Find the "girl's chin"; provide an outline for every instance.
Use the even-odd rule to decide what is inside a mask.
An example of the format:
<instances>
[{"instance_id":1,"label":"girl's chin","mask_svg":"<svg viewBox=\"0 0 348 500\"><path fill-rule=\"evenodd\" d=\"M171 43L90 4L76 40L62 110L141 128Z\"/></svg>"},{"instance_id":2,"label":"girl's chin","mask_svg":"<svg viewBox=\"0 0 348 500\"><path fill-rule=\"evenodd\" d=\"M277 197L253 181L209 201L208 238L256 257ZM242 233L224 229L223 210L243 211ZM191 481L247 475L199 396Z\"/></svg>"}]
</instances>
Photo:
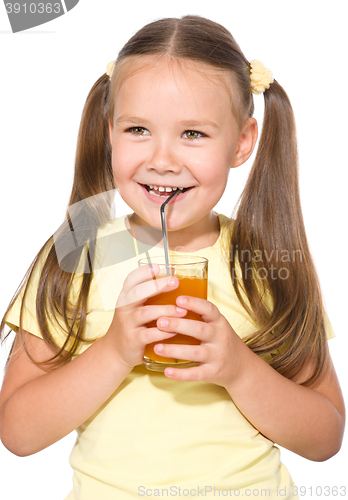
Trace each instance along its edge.
<instances>
[{"instance_id":1,"label":"girl's chin","mask_svg":"<svg viewBox=\"0 0 348 500\"><path fill-rule=\"evenodd\" d=\"M135 226L149 226L162 231L162 225L161 216L158 210L158 214L151 214L145 213L138 215L137 213L133 213L128 219L130 223ZM166 223L167 231L173 231L180 230L182 227L181 221L176 217L171 221L169 210L166 214Z\"/></svg>"},{"instance_id":2,"label":"girl's chin","mask_svg":"<svg viewBox=\"0 0 348 500\"><path fill-rule=\"evenodd\" d=\"M131 222L129 223L139 226L149 226L161 229L161 223L160 216L156 217L147 216L146 214L142 216L140 216L136 213L135 212L127 219Z\"/></svg>"}]
</instances>

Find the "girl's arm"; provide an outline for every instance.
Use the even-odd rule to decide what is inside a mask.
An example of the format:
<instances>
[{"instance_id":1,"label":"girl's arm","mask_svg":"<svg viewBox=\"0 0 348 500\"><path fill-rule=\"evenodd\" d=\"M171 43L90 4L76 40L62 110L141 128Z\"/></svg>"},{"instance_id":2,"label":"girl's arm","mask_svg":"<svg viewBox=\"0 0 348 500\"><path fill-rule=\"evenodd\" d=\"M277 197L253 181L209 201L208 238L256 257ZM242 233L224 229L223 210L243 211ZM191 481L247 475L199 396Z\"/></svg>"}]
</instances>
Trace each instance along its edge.
<instances>
[{"instance_id":1,"label":"girl's arm","mask_svg":"<svg viewBox=\"0 0 348 500\"><path fill-rule=\"evenodd\" d=\"M172 345L158 344L154 349L159 355L201 362L200 366L186 369L165 369L165 375L176 380L202 380L220 385L226 388L234 402L244 416L266 437L284 447L310 460L321 461L328 459L339 451L342 441L345 422L345 413L343 397L333 365L330 358L326 369L316 384L310 387L299 385L310 371L310 359L295 379L289 380L276 371L257 355L250 350L234 331L226 319L212 303L192 297L178 297L177 304L201 315L204 322L192 321L175 318L165 318L169 323L164 326L160 317L157 324L160 329L190 335L200 340L202 345L194 346Z\"/></svg>"},{"instance_id":2,"label":"girl's arm","mask_svg":"<svg viewBox=\"0 0 348 500\"><path fill-rule=\"evenodd\" d=\"M119 386L134 366L142 363L145 344L174 336L152 328L147 328L146 324L165 314L174 317L182 317L186 312L177 312L174 305L156 306L143 306L149 296L177 288L179 282L176 277L162 278L155 281L151 279L156 272L145 266L130 273L126 279L116 307L114 317L109 329L103 337L93 343L88 349L64 366L54 369L47 373L32 362L24 350L20 336L17 335L13 353L6 371L0 396L0 436L3 443L11 452L19 456L26 456L37 452L49 446L70 433L95 413L107 400ZM43 340L23 331L29 353L35 361L42 361L51 358L54 352Z\"/></svg>"},{"instance_id":3,"label":"girl's arm","mask_svg":"<svg viewBox=\"0 0 348 500\"><path fill-rule=\"evenodd\" d=\"M104 337L97 341L73 361L48 373L41 369L32 362L24 350L20 336L16 335L14 351L6 371L0 396L0 437L5 447L17 456L27 456L42 450L64 437L90 417L111 395L132 369L116 361L112 351L108 346L108 338ZM24 331L26 344L31 355L35 360L49 359L55 353L43 340Z\"/></svg>"},{"instance_id":4,"label":"girl's arm","mask_svg":"<svg viewBox=\"0 0 348 500\"><path fill-rule=\"evenodd\" d=\"M345 411L343 397L334 367L330 357L327 367L317 383L313 386L307 387L299 385L311 372L309 362L294 379L290 380L281 375L255 354L248 348L238 350L240 357L240 373L226 388L239 409L260 432L273 441L286 448L310 460L317 461L323 461L329 459L339 451L342 442L345 424Z\"/></svg>"}]
</instances>

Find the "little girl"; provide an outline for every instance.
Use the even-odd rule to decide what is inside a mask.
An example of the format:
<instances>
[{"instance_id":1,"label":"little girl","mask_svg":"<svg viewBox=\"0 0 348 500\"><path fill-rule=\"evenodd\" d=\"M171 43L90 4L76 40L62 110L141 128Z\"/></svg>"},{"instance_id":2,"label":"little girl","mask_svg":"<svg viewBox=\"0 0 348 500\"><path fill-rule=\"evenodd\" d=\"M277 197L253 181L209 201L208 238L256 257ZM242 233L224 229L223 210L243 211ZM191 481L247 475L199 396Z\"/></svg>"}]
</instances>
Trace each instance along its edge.
<instances>
[{"instance_id":1,"label":"little girl","mask_svg":"<svg viewBox=\"0 0 348 500\"><path fill-rule=\"evenodd\" d=\"M46 448L76 429L78 436L69 461L74 470L74 485L66 500L161 498L174 496L298 498L297 491L274 442L310 460L325 461L340 450L344 426L344 403L326 341L334 335L323 307L318 280L308 247L299 200L295 125L291 105L285 92L260 61L248 62L229 32L218 24L193 15L178 19L162 19L146 26L133 36L93 87L85 105L78 139L74 182L66 221L42 248L2 320L16 333L0 396L0 427L2 443L13 453L24 457ZM171 255L186 253L209 259L208 300L181 295L175 305L144 305L149 296L178 288L178 279L172 276L151 280L159 271L158 265L138 267L139 258L161 254L160 237L149 243L144 235L161 230L160 206L174 189L182 191L170 203L166 214ZM253 114L253 94L263 94L265 101L264 123L256 158L233 220L213 210L225 190L230 170L243 164L252 154L259 133ZM163 374L146 370L143 363L145 345L154 342L158 356L195 361L198 365L190 368L166 368ZM126 217L112 218L111 207L115 188L134 212ZM173 345L161 343L179 332L200 340L200 345ZM200 314L203 322L185 319L188 310ZM145 326L155 320L156 327Z\"/></svg>"}]
</instances>

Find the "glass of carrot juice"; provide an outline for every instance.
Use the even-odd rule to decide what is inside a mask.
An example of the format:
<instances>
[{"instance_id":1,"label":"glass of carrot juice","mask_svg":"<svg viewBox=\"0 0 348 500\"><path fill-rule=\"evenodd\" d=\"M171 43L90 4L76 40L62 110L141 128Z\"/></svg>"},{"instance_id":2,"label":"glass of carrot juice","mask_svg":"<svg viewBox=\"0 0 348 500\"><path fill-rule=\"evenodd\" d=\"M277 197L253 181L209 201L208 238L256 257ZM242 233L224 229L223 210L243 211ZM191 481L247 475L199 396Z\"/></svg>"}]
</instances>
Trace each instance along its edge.
<instances>
[{"instance_id":1,"label":"glass of carrot juice","mask_svg":"<svg viewBox=\"0 0 348 500\"><path fill-rule=\"evenodd\" d=\"M184 255L170 256L170 266L166 265L165 257L155 257L140 259L139 266L155 263L160 266L160 273L152 279L162 278L168 275L176 276L179 280L179 287L174 290L156 295L149 298L144 305L166 305L171 304L176 305L177 296L184 295L207 299L208 267L208 260L204 257ZM200 341L192 337L181 334L177 334L171 338L149 344L146 346L144 356L144 364L147 369L154 371L163 372L166 367L176 367L185 368L199 365L198 363L187 360L176 359L160 356L155 353L153 349L156 344L161 343L170 344L199 345ZM185 317L187 319L202 321L201 315L188 311ZM147 324L148 327L156 327L156 321Z\"/></svg>"}]
</instances>

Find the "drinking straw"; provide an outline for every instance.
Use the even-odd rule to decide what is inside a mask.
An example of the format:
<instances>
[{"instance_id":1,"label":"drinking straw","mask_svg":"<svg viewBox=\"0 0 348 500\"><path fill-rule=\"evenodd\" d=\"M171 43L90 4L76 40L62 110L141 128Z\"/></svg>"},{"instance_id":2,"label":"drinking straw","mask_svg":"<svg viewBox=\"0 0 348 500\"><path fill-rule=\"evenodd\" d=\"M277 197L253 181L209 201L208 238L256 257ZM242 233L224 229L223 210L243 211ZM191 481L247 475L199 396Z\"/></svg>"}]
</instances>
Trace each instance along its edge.
<instances>
[{"instance_id":1,"label":"drinking straw","mask_svg":"<svg viewBox=\"0 0 348 500\"><path fill-rule=\"evenodd\" d=\"M165 209L170 200L181 191L178 189L172 193L160 207L160 211L162 227L163 240L165 257L166 267L166 271L167 275L170 275L170 270L169 249L168 244L167 233L165 217Z\"/></svg>"},{"instance_id":2,"label":"drinking straw","mask_svg":"<svg viewBox=\"0 0 348 500\"><path fill-rule=\"evenodd\" d=\"M181 193L181 194L191 188L186 187L188 188L179 189L175 190L166 200L161 206L160 209L162 228L164 247L166 265L166 269L167 275L170 275L170 268L169 251L167 235L165 216L165 209L170 200L177 194Z\"/></svg>"}]
</instances>

